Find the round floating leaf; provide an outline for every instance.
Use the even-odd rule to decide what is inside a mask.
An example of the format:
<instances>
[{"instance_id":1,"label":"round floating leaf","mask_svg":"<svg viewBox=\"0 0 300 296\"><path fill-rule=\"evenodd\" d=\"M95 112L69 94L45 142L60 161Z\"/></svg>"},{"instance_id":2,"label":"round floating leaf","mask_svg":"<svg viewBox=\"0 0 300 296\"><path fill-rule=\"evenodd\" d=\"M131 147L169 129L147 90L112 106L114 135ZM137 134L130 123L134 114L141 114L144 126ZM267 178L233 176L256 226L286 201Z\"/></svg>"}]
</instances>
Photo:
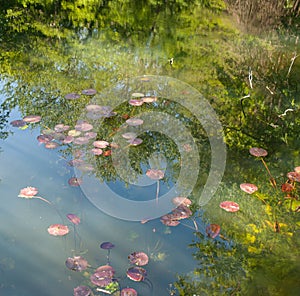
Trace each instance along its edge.
<instances>
[{"instance_id":1,"label":"round floating leaf","mask_svg":"<svg viewBox=\"0 0 300 296\"><path fill-rule=\"evenodd\" d=\"M133 106L139 106L143 105L144 101L142 100L135 99L131 99L130 101L129 99L129 104Z\"/></svg>"},{"instance_id":2,"label":"round floating leaf","mask_svg":"<svg viewBox=\"0 0 300 296\"><path fill-rule=\"evenodd\" d=\"M82 183L82 179L80 178L73 177L69 179L68 182L69 185L72 186L76 187L81 185Z\"/></svg>"},{"instance_id":3,"label":"round floating leaf","mask_svg":"<svg viewBox=\"0 0 300 296\"><path fill-rule=\"evenodd\" d=\"M15 121L11 121L10 124L14 127L22 127L26 126L27 123L23 120L13 120Z\"/></svg>"},{"instance_id":4,"label":"round floating leaf","mask_svg":"<svg viewBox=\"0 0 300 296\"><path fill-rule=\"evenodd\" d=\"M164 178L164 172L162 170L156 169L148 169L146 173L146 174L150 179L155 180L159 180Z\"/></svg>"},{"instance_id":5,"label":"round floating leaf","mask_svg":"<svg viewBox=\"0 0 300 296\"><path fill-rule=\"evenodd\" d=\"M287 177L292 181L300 182L300 173L294 172L289 172L288 174L287 172Z\"/></svg>"},{"instance_id":6,"label":"round floating leaf","mask_svg":"<svg viewBox=\"0 0 300 296\"><path fill-rule=\"evenodd\" d=\"M140 145L143 141L141 138L136 138L129 140L129 144L132 146L136 146Z\"/></svg>"},{"instance_id":7,"label":"round floating leaf","mask_svg":"<svg viewBox=\"0 0 300 296\"><path fill-rule=\"evenodd\" d=\"M121 296L136 296L138 295L136 290L132 288L123 288L121 291Z\"/></svg>"},{"instance_id":8,"label":"round floating leaf","mask_svg":"<svg viewBox=\"0 0 300 296\"><path fill-rule=\"evenodd\" d=\"M18 197L25 198L31 198L35 196L38 193L38 189L35 187L27 186L29 187L26 187L20 190L20 192L18 196Z\"/></svg>"},{"instance_id":9,"label":"round floating leaf","mask_svg":"<svg viewBox=\"0 0 300 296\"><path fill-rule=\"evenodd\" d=\"M79 286L75 288L74 289L74 296L90 296L92 292L90 288L86 286Z\"/></svg>"},{"instance_id":10,"label":"round floating leaf","mask_svg":"<svg viewBox=\"0 0 300 296\"><path fill-rule=\"evenodd\" d=\"M157 97L143 97L142 100L144 103L151 103L157 101Z\"/></svg>"},{"instance_id":11,"label":"round floating leaf","mask_svg":"<svg viewBox=\"0 0 300 296\"><path fill-rule=\"evenodd\" d=\"M100 267L96 269L95 273L90 276L90 279L92 283L96 285L101 287L105 287L111 283L114 275L114 270L111 266L107 265L103 265L105 266L100 266Z\"/></svg>"},{"instance_id":12,"label":"round floating leaf","mask_svg":"<svg viewBox=\"0 0 300 296\"><path fill-rule=\"evenodd\" d=\"M80 98L80 94L74 93L68 93L70 94L66 94L65 97L65 98L69 100L78 99Z\"/></svg>"},{"instance_id":13,"label":"round floating leaf","mask_svg":"<svg viewBox=\"0 0 300 296\"><path fill-rule=\"evenodd\" d=\"M103 149L107 147L108 145L109 147L109 142L102 140L97 140L99 141L94 141L93 144L93 146L97 148L101 148Z\"/></svg>"},{"instance_id":14,"label":"round floating leaf","mask_svg":"<svg viewBox=\"0 0 300 296\"><path fill-rule=\"evenodd\" d=\"M62 132L66 131L70 129L70 126L62 124L57 124L56 126L55 124L54 130L57 132Z\"/></svg>"},{"instance_id":15,"label":"round floating leaf","mask_svg":"<svg viewBox=\"0 0 300 296\"><path fill-rule=\"evenodd\" d=\"M86 270L89 265L87 261L87 260L80 256L74 256L73 258L69 257L66 261L65 264L67 268L73 270L73 271L77 271L82 272L80 271Z\"/></svg>"},{"instance_id":16,"label":"round floating leaf","mask_svg":"<svg viewBox=\"0 0 300 296\"><path fill-rule=\"evenodd\" d=\"M268 153L265 149L256 147L251 148L249 150L250 154L256 157L263 157L268 155Z\"/></svg>"},{"instance_id":17,"label":"round floating leaf","mask_svg":"<svg viewBox=\"0 0 300 296\"><path fill-rule=\"evenodd\" d=\"M135 139L137 136L137 134L133 132L129 132L122 134L122 137L127 140L131 140L130 141Z\"/></svg>"},{"instance_id":18,"label":"round floating leaf","mask_svg":"<svg viewBox=\"0 0 300 296\"><path fill-rule=\"evenodd\" d=\"M75 125L75 130L81 131L82 132L86 132L91 130L92 128L93 130L93 125L85 121L81 122Z\"/></svg>"},{"instance_id":19,"label":"round floating leaf","mask_svg":"<svg viewBox=\"0 0 300 296\"><path fill-rule=\"evenodd\" d=\"M81 133L81 131L75 130L69 130L68 133L69 136L76 137L80 135Z\"/></svg>"},{"instance_id":20,"label":"round floating leaf","mask_svg":"<svg viewBox=\"0 0 300 296\"><path fill-rule=\"evenodd\" d=\"M221 208L228 212L235 212L239 211L239 205L236 203L232 201L224 201L220 203L220 208Z\"/></svg>"},{"instance_id":21,"label":"round floating leaf","mask_svg":"<svg viewBox=\"0 0 300 296\"><path fill-rule=\"evenodd\" d=\"M103 242L102 244L101 242L100 248L102 249L109 250L115 247L115 245L110 242Z\"/></svg>"},{"instance_id":22,"label":"round floating leaf","mask_svg":"<svg viewBox=\"0 0 300 296\"><path fill-rule=\"evenodd\" d=\"M82 94L85 95L87 95L92 96L96 94L98 92L94 89L84 89L86 90L82 90Z\"/></svg>"},{"instance_id":23,"label":"round floating leaf","mask_svg":"<svg viewBox=\"0 0 300 296\"><path fill-rule=\"evenodd\" d=\"M142 125L144 121L142 119L138 118L131 118L127 120L126 119L126 123L130 126L137 126Z\"/></svg>"},{"instance_id":24,"label":"round floating leaf","mask_svg":"<svg viewBox=\"0 0 300 296\"><path fill-rule=\"evenodd\" d=\"M300 166L298 166L294 168L294 170L296 173L300 173Z\"/></svg>"},{"instance_id":25,"label":"round floating leaf","mask_svg":"<svg viewBox=\"0 0 300 296\"><path fill-rule=\"evenodd\" d=\"M160 219L161 223L167 226L176 226L181 223L180 222L170 214L169 214L162 216Z\"/></svg>"},{"instance_id":26,"label":"round floating leaf","mask_svg":"<svg viewBox=\"0 0 300 296\"><path fill-rule=\"evenodd\" d=\"M79 217L77 215L73 214L69 213L71 214L67 214L66 216L73 224L78 225L81 221Z\"/></svg>"},{"instance_id":27,"label":"round floating leaf","mask_svg":"<svg viewBox=\"0 0 300 296\"><path fill-rule=\"evenodd\" d=\"M142 252L132 252L128 257L130 264L134 264L138 266L143 266L147 264L148 264L149 260L148 255L146 253Z\"/></svg>"},{"instance_id":28,"label":"round floating leaf","mask_svg":"<svg viewBox=\"0 0 300 296\"><path fill-rule=\"evenodd\" d=\"M102 108L100 105L95 104L92 104L88 105L85 107L88 112L95 112L93 113L101 112Z\"/></svg>"},{"instance_id":29,"label":"round floating leaf","mask_svg":"<svg viewBox=\"0 0 300 296\"><path fill-rule=\"evenodd\" d=\"M86 132L85 135L86 138L91 139L95 138L97 135L97 133L95 132Z\"/></svg>"},{"instance_id":30,"label":"round floating leaf","mask_svg":"<svg viewBox=\"0 0 300 296\"><path fill-rule=\"evenodd\" d=\"M52 142L46 142L44 146L45 148L50 149L55 149L60 145L56 142L50 141Z\"/></svg>"},{"instance_id":31,"label":"round floating leaf","mask_svg":"<svg viewBox=\"0 0 300 296\"><path fill-rule=\"evenodd\" d=\"M61 224L53 224L51 225L50 225L48 229L47 228L49 234L55 236L63 236L69 233L69 229L68 226Z\"/></svg>"},{"instance_id":32,"label":"round floating leaf","mask_svg":"<svg viewBox=\"0 0 300 296\"><path fill-rule=\"evenodd\" d=\"M136 266L135 266L128 268L128 269L126 273L128 278L134 281L139 282L144 280L144 279L147 274L146 270L144 268Z\"/></svg>"},{"instance_id":33,"label":"round floating leaf","mask_svg":"<svg viewBox=\"0 0 300 296\"><path fill-rule=\"evenodd\" d=\"M46 135L42 134L42 135L37 136L37 139L39 143L47 143L52 141L53 139L54 138L50 135Z\"/></svg>"},{"instance_id":34,"label":"round floating leaf","mask_svg":"<svg viewBox=\"0 0 300 296\"><path fill-rule=\"evenodd\" d=\"M103 150L99 148L94 148L90 150L92 151L91 152L95 155L97 156L102 154L103 152Z\"/></svg>"},{"instance_id":35,"label":"round floating leaf","mask_svg":"<svg viewBox=\"0 0 300 296\"><path fill-rule=\"evenodd\" d=\"M243 183L241 184L240 185L240 189L249 194L252 194L258 190L258 187L256 185L249 183Z\"/></svg>"},{"instance_id":36,"label":"round floating leaf","mask_svg":"<svg viewBox=\"0 0 300 296\"><path fill-rule=\"evenodd\" d=\"M73 142L75 144L80 145L84 145L88 143L90 139L87 137L78 137L74 139Z\"/></svg>"},{"instance_id":37,"label":"round floating leaf","mask_svg":"<svg viewBox=\"0 0 300 296\"><path fill-rule=\"evenodd\" d=\"M24 122L31 123L36 123L41 121L41 116L37 115L28 115L30 116L25 116L23 119Z\"/></svg>"}]
</instances>

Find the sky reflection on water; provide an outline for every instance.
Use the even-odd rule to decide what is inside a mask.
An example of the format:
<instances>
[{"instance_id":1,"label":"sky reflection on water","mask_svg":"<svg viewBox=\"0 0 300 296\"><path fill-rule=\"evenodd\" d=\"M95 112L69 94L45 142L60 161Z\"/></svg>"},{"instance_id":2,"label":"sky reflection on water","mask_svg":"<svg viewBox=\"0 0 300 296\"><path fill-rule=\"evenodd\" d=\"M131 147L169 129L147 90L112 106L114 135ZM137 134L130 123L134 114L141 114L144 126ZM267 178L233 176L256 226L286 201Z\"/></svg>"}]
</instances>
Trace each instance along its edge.
<instances>
[{"instance_id":1,"label":"sky reflection on water","mask_svg":"<svg viewBox=\"0 0 300 296\"><path fill-rule=\"evenodd\" d=\"M1 235L0 248L0 271L1 275L0 290L1 295L21 296L34 295L72 295L74 287L88 282L82 274L68 270L65 266L65 258L80 254L95 268L106 263L106 252L98 247L102 241L112 241L116 246L111 252L111 263L116 271L116 275L122 287L129 286L134 287L143 295L151 295L149 287L143 283L135 283L126 278L126 271L129 266L127 256L134 251L145 251L150 257L150 262L146 267L150 279L154 288L153 295L168 295L168 287L175 279L175 273L186 273L192 271L195 264L192 259L191 252L187 247L193 237L192 230L184 226L180 226L169 230L157 220L144 224L119 220L105 214L93 206L85 197L79 188L69 186L68 179L74 175L73 169L62 159L57 151L45 149L36 139L39 134L39 128L22 130L9 126L13 133L5 140L1 142L0 165L0 194L1 200L0 231ZM34 199L26 200L17 197L20 189L27 186L33 186L39 189L39 195L47 199L53 203L65 221L63 221L54 208L40 200ZM66 237L53 237L48 234L47 229L50 224L65 222L72 229ZM76 253L74 249L73 229L66 217L67 213L74 213L80 217L83 222L76 227L80 238L77 237L76 245L80 245ZM17 111L13 111L8 121L20 118Z\"/></svg>"}]
</instances>

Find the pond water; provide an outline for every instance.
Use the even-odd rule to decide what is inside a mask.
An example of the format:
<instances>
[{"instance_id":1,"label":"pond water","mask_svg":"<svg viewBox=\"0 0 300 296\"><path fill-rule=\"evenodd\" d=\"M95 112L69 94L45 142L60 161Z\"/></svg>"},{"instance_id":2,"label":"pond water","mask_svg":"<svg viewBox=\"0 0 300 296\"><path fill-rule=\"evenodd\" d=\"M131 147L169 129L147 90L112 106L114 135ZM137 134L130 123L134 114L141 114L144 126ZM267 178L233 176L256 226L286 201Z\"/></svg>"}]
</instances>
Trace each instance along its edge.
<instances>
[{"instance_id":1,"label":"pond water","mask_svg":"<svg viewBox=\"0 0 300 296\"><path fill-rule=\"evenodd\" d=\"M175 228L166 227L156 218L171 211L174 207L170 202L167 207L159 200L176 185L170 180L167 184L161 181L158 194L158 209L151 210L157 193L157 182L145 176L145 171L149 166L144 165L144 177L133 185L127 185L122 181L108 181L106 187L102 187L102 182L95 183L93 175L86 174L70 164L70 159L76 159L76 153L89 149L87 145L74 145L73 154L67 158L63 151L67 150L61 142L61 149L45 149L45 143L38 142L38 137L46 127L41 123L29 123L27 128L20 128L9 125L8 129L11 134L1 142L1 197L2 201L1 214L1 295L71 295L74 288L89 282L87 273L83 275L67 269L64 263L68 257L82 256L91 264L90 272L95 268L107 263L107 251L99 248L102 242L109 241L115 245L110 254L110 264L114 267L118 281L122 287L134 287L142 295L168 295L176 278L176 273L191 273L196 265L191 256L192 252L188 245L193 237L193 224L190 220ZM147 267L147 281L134 283L125 276L129 266L128 255L135 251L142 251L148 254L150 261ZM28 186L38 187L38 195L50 201L51 205L39 199L25 199L18 198L20 190ZM47 229L51 224L64 224L69 226L71 232L65 237L55 237L48 234ZM153 167L157 163L167 177L171 172L167 167L175 164L175 160L168 164L154 155L152 159ZM71 212L81 218L81 223L74 228L72 224L65 216ZM114 211L122 200L136 200L133 210L125 204L118 212ZM12 122L23 117L17 107L11 111L8 121ZM71 186L68 181L75 177L83 180L82 186ZM112 194L118 196L115 202L105 207L105 201L113 197ZM138 203L144 200L154 201L144 209ZM153 220L145 224L139 223L143 219ZM174 191L169 198L175 197L180 191ZM120 159L127 157L125 151ZM2 95L2 103L6 99ZM94 129L99 128L99 123ZM145 127L147 131L151 127Z\"/></svg>"},{"instance_id":2,"label":"pond water","mask_svg":"<svg viewBox=\"0 0 300 296\"><path fill-rule=\"evenodd\" d=\"M292 68L287 54L281 55L281 47L273 47L272 40L245 35L249 44L240 35L233 20L197 6L176 10L146 9L133 20L129 17L142 7L133 6L120 17L118 8L111 6L112 14L101 20L108 26L102 29L82 25L65 33L52 22L44 32L40 24L34 28L44 36L20 30L24 22L19 23L17 34L13 31L7 40L7 48L1 48L2 68L0 79L1 127L0 158L0 295L16 296L39 295L74 295L74 288L84 285L93 290L93 295L120 295L121 288L132 287L142 296L188 295L299 295L299 251L300 247L299 188L296 181L287 178L287 172L296 170L300 162L299 145L297 137L299 93L294 75L300 66L296 61ZM273 57L287 61L280 71L289 71L290 81L282 83L287 89L281 93L292 94L291 104L280 97L278 105L268 101L267 94L273 98L275 91L269 77L253 91L255 99L248 95L251 70L245 61L241 70L236 62L246 58L254 65L254 89L263 66L273 70ZM125 274L132 265L127 257L135 252L145 252L149 258L148 264L140 266L148 273L135 282ZM109 265L114 268L113 285L95 285L90 280L98 266ZM249 154L249 148L255 144L271 148L265 162ZM66 259L80 256L89 262L86 269L78 271L78 265L66 267ZM254 182L259 188L258 193L250 195L240 190L239 183ZM231 212L220 208L220 203L227 200L238 203L239 211ZM57 232L68 226L68 234L53 236L48 228L55 223ZM174 197L188 197L193 204L186 206L174 203ZM286 195L281 186L293 186L293 192ZM115 246L108 250L99 246L108 241ZM33 186L38 192L30 193L20 190ZM231 47L238 48L237 52L229 50L231 56L223 55ZM16 47L7 50L15 37ZM71 222L69 214L81 221ZM266 115L259 108L274 112ZM260 103L260 96L267 99ZM232 72L241 75L234 78Z\"/></svg>"}]
</instances>

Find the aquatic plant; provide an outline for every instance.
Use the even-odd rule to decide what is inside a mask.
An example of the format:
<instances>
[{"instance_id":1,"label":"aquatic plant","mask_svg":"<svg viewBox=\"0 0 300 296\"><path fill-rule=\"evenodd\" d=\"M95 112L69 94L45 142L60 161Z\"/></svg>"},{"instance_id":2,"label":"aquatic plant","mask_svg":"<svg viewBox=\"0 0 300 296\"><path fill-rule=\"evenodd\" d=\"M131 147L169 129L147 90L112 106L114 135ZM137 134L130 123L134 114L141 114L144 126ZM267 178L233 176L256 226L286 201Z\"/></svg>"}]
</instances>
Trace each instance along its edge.
<instances>
[{"instance_id":1,"label":"aquatic plant","mask_svg":"<svg viewBox=\"0 0 300 296\"><path fill-rule=\"evenodd\" d=\"M158 181L157 182L156 199L156 203L158 203L159 189L160 191L159 186L159 180L163 179L164 177L164 171L163 171L159 169L148 169L146 173L146 174L150 179Z\"/></svg>"},{"instance_id":2,"label":"aquatic plant","mask_svg":"<svg viewBox=\"0 0 300 296\"><path fill-rule=\"evenodd\" d=\"M103 242L102 244L101 242L100 248L106 250L107 250L107 264L110 265L110 253L111 249L115 247L115 245L110 242Z\"/></svg>"},{"instance_id":3,"label":"aquatic plant","mask_svg":"<svg viewBox=\"0 0 300 296\"><path fill-rule=\"evenodd\" d=\"M78 237L81 243L81 239L77 231L76 226L76 225L80 224L81 220L77 215L70 213L66 215L66 216L70 222L71 222L73 226L74 238L74 248L76 253L77 249L77 246L76 237Z\"/></svg>"},{"instance_id":4,"label":"aquatic plant","mask_svg":"<svg viewBox=\"0 0 300 296\"><path fill-rule=\"evenodd\" d=\"M35 195L38 193L38 189L35 187L29 186L20 190L18 197L28 199L39 199L51 205L52 205L52 203L46 199L42 197Z\"/></svg>"},{"instance_id":5,"label":"aquatic plant","mask_svg":"<svg viewBox=\"0 0 300 296\"><path fill-rule=\"evenodd\" d=\"M57 236L63 236L69 233L69 229L68 226L61 224L53 224L49 226L47 230L50 235Z\"/></svg>"}]
</instances>

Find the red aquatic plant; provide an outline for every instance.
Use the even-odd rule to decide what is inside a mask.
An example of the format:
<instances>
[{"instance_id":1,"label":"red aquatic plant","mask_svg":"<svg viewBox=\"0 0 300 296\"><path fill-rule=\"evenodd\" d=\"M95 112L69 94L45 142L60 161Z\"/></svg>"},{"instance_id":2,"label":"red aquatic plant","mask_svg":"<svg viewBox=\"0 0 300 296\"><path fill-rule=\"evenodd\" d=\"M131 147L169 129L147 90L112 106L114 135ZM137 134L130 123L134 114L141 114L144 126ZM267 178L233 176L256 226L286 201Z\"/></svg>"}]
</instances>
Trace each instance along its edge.
<instances>
[{"instance_id":1,"label":"red aquatic plant","mask_svg":"<svg viewBox=\"0 0 300 296\"><path fill-rule=\"evenodd\" d=\"M164 178L164 171L157 169L148 169L146 173L146 174L150 179L158 181L157 182L156 198L156 202L158 203L159 187L159 180Z\"/></svg>"},{"instance_id":2,"label":"red aquatic plant","mask_svg":"<svg viewBox=\"0 0 300 296\"><path fill-rule=\"evenodd\" d=\"M87 296L92 295L92 293L91 295L92 291L89 287L85 286L79 286L75 288L74 289L74 296Z\"/></svg>"},{"instance_id":3,"label":"red aquatic plant","mask_svg":"<svg viewBox=\"0 0 300 296\"><path fill-rule=\"evenodd\" d=\"M276 188L276 182L269 169L266 163L263 158L264 157L268 155L268 153L265 149L256 147L253 147L249 149L250 154L256 157L259 157L261 160L265 168L266 169L270 179L271 185L274 187L272 188Z\"/></svg>"},{"instance_id":4,"label":"red aquatic plant","mask_svg":"<svg viewBox=\"0 0 300 296\"><path fill-rule=\"evenodd\" d=\"M29 116L25 116L23 119L23 121L27 122L28 123L36 123L41 121L41 116L37 115L27 115Z\"/></svg>"},{"instance_id":5,"label":"red aquatic plant","mask_svg":"<svg viewBox=\"0 0 300 296\"><path fill-rule=\"evenodd\" d=\"M72 186L76 187L81 185L82 183L82 179L80 178L73 177L69 179L68 182L69 185Z\"/></svg>"},{"instance_id":6,"label":"red aquatic plant","mask_svg":"<svg viewBox=\"0 0 300 296\"><path fill-rule=\"evenodd\" d=\"M107 263L109 266L110 262L110 250L116 246L110 242L103 242L102 244L101 242L100 248L103 249L107 250Z\"/></svg>"},{"instance_id":7,"label":"red aquatic plant","mask_svg":"<svg viewBox=\"0 0 300 296\"><path fill-rule=\"evenodd\" d=\"M53 224L49 226L48 229L47 228L49 234L55 236L63 236L69 233L69 229L68 226L61 224Z\"/></svg>"},{"instance_id":8,"label":"red aquatic plant","mask_svg":"<svg viewBox=\"0 0 300 296\"><path fill-rule=\"evenodd\" d=\"M86 89L82 90L81 94L82 93L84 95L92 96L96 94L98 92L94 89L89 88L91 89Z\"/></svg>"},{"instance_id":9,"label":"red aquatic plant","mask_svg":"<svg viewBox=\"0 0 300 296\"><path fill-rule=\"evenodd\" d=\"M74 256L73 258L69 257L66 261L65 264L67 268L74 271L78 271L80 272L84 270L86 270L89 265L87 261L87 260L80 256Z\"/></svg>"},{"instance_id":10,"label":"red aquatic plant","mask_svg":"<svg viewBox=\"0 0 300 296\"><path fill-rule=\"evenodd\" d=\"M18 197L28 199L33 199L31 198L39 199L47 203L52 205L52 203L46 199L42 197L35 195L38 193L38 189L35 187L28 186L20 190Z\"/></svg>"},{"instance_id":11,"label":"red aquatic plant","mask_svg":"<svg viewBox=\"0 0 300 296\"><path fill-rule=\"evenodd\" d=\"M71 214L67 214L66 216L73 224L78 225L81 221L79 217L77 215L73 214L69 213Z\"/></svg>"},{"instance_id":12,"label":"red aquatic plant","mask_svg":"<svg viewBox=\"0 0 300 296\"><path fill-rule=\"evenodd\" d=\"M113 268L112 267L108 265L103 265L105 266L100 266L100 267L96 269L95 273L90 276L90 278L91 282L97 286L104 287L108 285L113 281L113 277L115 272Z\"/></svg>"},{"instance_id":13,"label":"red aquatic plant","mask_svg":"<svg viewBox=\"0 0 300 296\"><path fill-rule=\"evenodd\" d=\"M144 268L136 266L135 266L128 268L128 269L126 273L128 278L134 281L139 282L144 280L147 274L146 270Z\"/></svg>"},{"instance_id":14,"label":"red aquatic plant","mask_svg":"<svg viewBox=\"0 0 300 296\"><path fill-rule=\"evenodd\" d=\"M219 206L223 209L228 212L235 212L239 211L239 205L236 203L232 201L225 201L221 202Z\"/></svg>"},{"instance_id":15,"label":"red aquatic plant","mask_svg":"<svg viewBox=\"0 0 300 296\"><path fill-rule=\"evenodd\" d=\"M148 255L146 253L142 252L132 252L128 257L130 264L134 264L138 266L143 266L147 264L148 264L149 260Z\"/></svg>"},{"instance_id":16,"label":"red aquatic plant","mask_svg":"<svg viewBox=\"0 0 300 296\"><path fill-rule=\"evenodd\" d=\"M240 189L245 192L249 194L252 194L258 190L258 187L256 185L249 183L244 183L240 184Z\"/></svg>"}]
</instances>

